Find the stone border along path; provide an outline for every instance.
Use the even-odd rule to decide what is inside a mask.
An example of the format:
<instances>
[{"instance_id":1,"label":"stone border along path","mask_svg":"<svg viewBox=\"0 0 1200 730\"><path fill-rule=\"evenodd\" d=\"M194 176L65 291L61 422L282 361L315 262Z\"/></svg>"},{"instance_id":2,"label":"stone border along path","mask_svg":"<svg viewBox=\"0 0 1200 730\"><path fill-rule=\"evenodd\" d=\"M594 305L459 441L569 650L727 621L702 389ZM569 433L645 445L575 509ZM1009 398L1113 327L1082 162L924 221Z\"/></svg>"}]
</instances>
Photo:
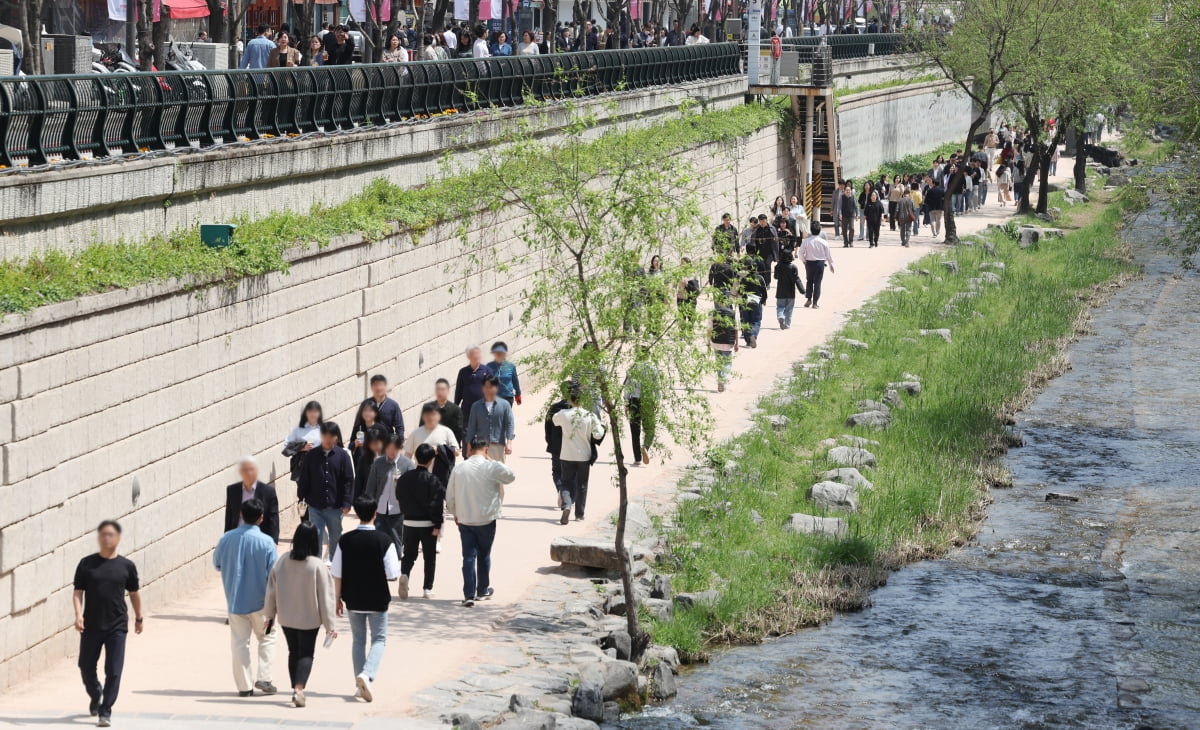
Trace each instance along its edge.
<instances>
[{"instance_id":1,"label":"stone border along path","mask_svg":"<svg viewBox=\"0 0 1200 730\"><path fill-rule=\"evenodd\" d=\"M624 618L604 613L621 602L604 572L562 567L548 557L548 546L558 537L601 538L610 535L617 499L611 462L603 461L593 470L588 520L560 527L539 423L530 423L550 392L526 393L527 406L517 407L518 435L510 461L519 478L510 488L492 559L496 598L466 610L458 606L460 548L451 528L439 558L436 599L395 602L390 613L389 643L371 705L354 701L346 620L337 621L342 635L329 650L319 646L304 711L289 707L285 691L273 697L237 698L230 675L228 631L220 585L215 573L188 595L149 602L145 634L129 638L121 693L113 718L121 728L159 730L165 721L182 730L226 728L242 723L391 729L438 727L455 717L520 728L592 728L592 720L566 717L569 710L592 717L612 716L615 699L644 687L657 694L670 694L676 660L672 651L655 648L648 678L622 660ZM845 315L890 285L891 275L936 250L926 228L909 249L900 248L897 233L884 230L881 248L833 249L838 272L827 277L821 310L798 309L796 325L786 331L764 325L758 350L743 349L734 359L735 377L724 394L702 391L712 404L714 443L753 427L759 414L747 408L773 391L778 378L790 376L794 362L835 335ZM66 728L89 720L75 662L66 659L0 698L0 719ZM669 443L670 455L660 449L651 465L631 470L630 494L636 504L668 515L676 498L689 498L675 486L701 454ZM993 204L983 212L958 218L961 236L1007 219L1014 209ZM649 575L653 545L643 545L639 595L669 595L667 580ZM865 478L850 465L825 473L823 482L866 489ZM838 530L837 518L793 517L797 529ZM273 680L282 688L287 684L286 647L278 641ZM879 394L890 409L903 391L919 389L919 379L905 379L896 392ZM851 492L827 485L819 491L850 504ZM827 448L860 449L871 445L861 440L845 444L834 441ZM650 599L649 610L672 610L668 599ZM649 528L645 510L634 509L643 536ZM859 406L861 412L887 413L874 402ZM704 594L674 600L706 600ZM836 366L835 361L808 368Z\"/></svg>"}]
</instances>

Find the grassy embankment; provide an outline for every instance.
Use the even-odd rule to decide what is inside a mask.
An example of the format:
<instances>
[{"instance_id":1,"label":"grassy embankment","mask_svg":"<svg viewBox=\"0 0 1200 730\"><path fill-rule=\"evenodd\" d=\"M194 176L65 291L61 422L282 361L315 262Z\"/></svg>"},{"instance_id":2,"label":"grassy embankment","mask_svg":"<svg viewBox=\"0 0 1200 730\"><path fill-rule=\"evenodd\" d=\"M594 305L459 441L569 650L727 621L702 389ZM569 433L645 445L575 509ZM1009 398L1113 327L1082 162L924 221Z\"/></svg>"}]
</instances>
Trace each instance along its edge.
<instances>
[{"instance_id":1,"label":"grassy embankment","mask_svg":"<svg viewBox=\"0 0 1200 730\"><path fill-rule=\"evenodd\" d=\"M892 569L913 560L941 555L974 535L991 487L1009 483L997 457L1008 447L1005 421L1047 380L1067 366L1061 354L1064 344L1078 333L1090 303L1134 271L1119 240L1120 205L1097 203L1071 208L1060 224L1068 235L1028 250L998 231L967 245L926 257L895 277L896 288L882 293L849 319L840 336L869 343L869 350L854 349L837 338L828 346L833 358L808 357L819 369L796 367L790 379L759 404L763 416L783 413L790 421L779 431L764 424L710 451L716 482L698 501L684 502L665 535L681 565L674 583L677 591L718 588L722 597L715 605L677 611L670 621L651 623L655 642L677 646L686 657L701 658L710 647L728 642L749 642L821 623L837 611L859 609ZM862 470L875 489L861 494L860 513L846 515L851 537L841 541L790 533L782 527L790 513L822 514L806 497L807 490L829 466L818 442L846 433L880 441L869 448L878 458L878 468ZM904 379L903 373L918 374L924 387L920 396L904 396L908 407L892 410L893 424L885 431L854 430L844 424L860 399L879 399L887 383ZM983 285L978 296L947 305L979 276L981 262L1004 262L999 285ZM917 334L921 328L950 328L953 342ZM985 254L983 239L996 246L996 256ZM722 466L732 459L738 464L726 474ZM943 262L957 262L957 275Z\"/></svg>"},{"instance_id":2,"label":"grassy embankment","mask_svg":"<svg viewBox=\"0 0 1200 730\"><path fill-rule=\"evenodd\" d=\"M417 188L404 188L379 179L339 206L316 206L307 213L275 212L259 218L239 217L226 221L239 225L233 246L223 249L210 249L201 244L198 226L140 241L98 242L77 253L50 252L28 260L0 262L0 314L17 312L94 293L179 277L192 277L198 284L233 280L287 269L286 251L298 245L325 245L336 236L355 233L374 241L382 238L398 223L400 230L419 233L440 222L458 220L502 203L502 192L476 174L453 172ZM606 145L615 144L617 135L634 136L636 145L665 157L706 143L734 141L782 119L778 107L754 104L731 109L693 114L630 131L607 135L588 144L587 154L604 155ZM558 164L552 154L539 159L512 161L513 175L530 174L529 166Z\"/></svg>"},{"instance_id":3,"label":"grassy embankment","mask_svg":"<svg viewBox=\"0 0 1200 730\"><path fill-rule=\"evenodd\" d=\"M835 100L839 100L843 97L873 91L878 91L945 80L945 76L940 74L926 74L914 77L895 79L853 87L835 89L833 96Z\"/></svg>"}]
</instances>

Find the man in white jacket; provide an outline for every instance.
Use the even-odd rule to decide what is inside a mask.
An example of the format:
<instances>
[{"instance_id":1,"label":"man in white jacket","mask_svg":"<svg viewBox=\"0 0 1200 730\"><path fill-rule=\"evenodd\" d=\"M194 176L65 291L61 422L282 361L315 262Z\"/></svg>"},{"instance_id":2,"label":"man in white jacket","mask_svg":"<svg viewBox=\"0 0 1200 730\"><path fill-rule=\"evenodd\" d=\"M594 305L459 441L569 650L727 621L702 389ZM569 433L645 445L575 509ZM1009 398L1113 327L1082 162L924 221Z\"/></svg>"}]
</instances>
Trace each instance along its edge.
<instances>
[{"instance_id":1,"label":"man in white jacket","mask_svg":"<svg viewBox=\"0 0 1200 730\"><path fill-rule=\"evenodd\" d=\"M569 399L571 407L554 414L552 422L562 430L562 443L560 453L560 460L562 468L562 513L560 523L566 525L569 521L572 508L574 508L577 522L583 520L586 505L593 439L600 440L606 432L598 416L590 410L580 407L581 390L578 385L571 385Z\"/></svg>"},{"instance_id":2,"label":"man in white jacket","mask_svg":"<svg viewBox=\"0 0 1200 730\"><path fill-rule=\"evenodd\" d=\"M505 464L487 459L487 442L478 437L469 444L469 458L455 467L449 478L445 503L446 510L453 516L459 530L463 556L464 596L463 606L470 607L478 600L490 598L495 592L490 583L491 552L496 532L496 521L500 518L505 485L514 481L516 475Z\"/></svg>"}]
</instances>

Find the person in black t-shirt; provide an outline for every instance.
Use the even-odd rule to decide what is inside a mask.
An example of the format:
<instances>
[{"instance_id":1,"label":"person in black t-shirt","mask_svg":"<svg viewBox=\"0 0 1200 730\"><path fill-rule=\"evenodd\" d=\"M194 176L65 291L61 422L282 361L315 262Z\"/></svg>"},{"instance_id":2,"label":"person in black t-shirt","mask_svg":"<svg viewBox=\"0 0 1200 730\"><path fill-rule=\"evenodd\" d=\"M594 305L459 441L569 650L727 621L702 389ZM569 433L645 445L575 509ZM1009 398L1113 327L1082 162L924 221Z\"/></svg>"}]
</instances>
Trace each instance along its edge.
<instances>
[{"instance_id":1,"label":"person in black t-shirt","mask_svg":"<svg viewBox=\"0 0 1200 730\"><path fill-rule=\"evenodd\" d=\"M89 713L99 717L99 727L110 727L112 708L118 696L128 629L128 615L125 598L127 592L135 614L135 633L142 633L143 619L137 570L133 562L117 554L121 531L119 523L107 519L97 529L99 552L83 558L78 564L74 579L75 628L81 635L78 664L84 685L90 699ZM105 654L105 681L103 686L98 679L97 666L102 649Z\"/></svg>"}]
</instances>

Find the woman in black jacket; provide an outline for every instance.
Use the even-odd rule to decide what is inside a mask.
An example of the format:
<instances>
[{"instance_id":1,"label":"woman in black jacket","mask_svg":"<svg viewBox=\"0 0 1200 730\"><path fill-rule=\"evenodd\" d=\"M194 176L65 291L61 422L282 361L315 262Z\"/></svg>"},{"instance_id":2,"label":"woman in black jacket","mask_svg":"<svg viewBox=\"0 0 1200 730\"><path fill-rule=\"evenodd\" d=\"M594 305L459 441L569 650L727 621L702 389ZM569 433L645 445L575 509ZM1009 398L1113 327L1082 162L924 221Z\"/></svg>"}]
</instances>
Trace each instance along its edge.
<instances>
[{"instance_id":1,"label":"woman in black jacket","mask_svg":"<svg viewBox=\"0 0 1200 730\"><path fill-rule=\"evenodd\" d=\"M781 331L790 328L797 293L803 294L805 289L797 267L794 262L791 251L785 251L780 253L780 262L776 265L774 277L778 283L776 289L776 303L777 317Z\"/></svg>"},{"instance_id":2,"label":"woman in black jacket","mask_svg":"<svg viewBox=\"0 0 1200 730\"><path fill-rule=\"evenodd\" d=\"M355 450L354 459L355 476L354 481L354 492L356 496L364 493L373 462L383 453L388 437L386 430L382 425L368 427L364 434L364 441L362 447Z\"/></svg>"},{"instance_id":3,"label":"woman in black jacket","mask_svg":"<svg viewBox=\"0 0 1200 730\"><path fill-rule=\"evenodd\" d=\"M873 192L870 197L864 210L864 216L866 220L869 244L869 247L878 247L882 219L884 211L883 205L877 194Z\"/></svg>"}]
</instances>

